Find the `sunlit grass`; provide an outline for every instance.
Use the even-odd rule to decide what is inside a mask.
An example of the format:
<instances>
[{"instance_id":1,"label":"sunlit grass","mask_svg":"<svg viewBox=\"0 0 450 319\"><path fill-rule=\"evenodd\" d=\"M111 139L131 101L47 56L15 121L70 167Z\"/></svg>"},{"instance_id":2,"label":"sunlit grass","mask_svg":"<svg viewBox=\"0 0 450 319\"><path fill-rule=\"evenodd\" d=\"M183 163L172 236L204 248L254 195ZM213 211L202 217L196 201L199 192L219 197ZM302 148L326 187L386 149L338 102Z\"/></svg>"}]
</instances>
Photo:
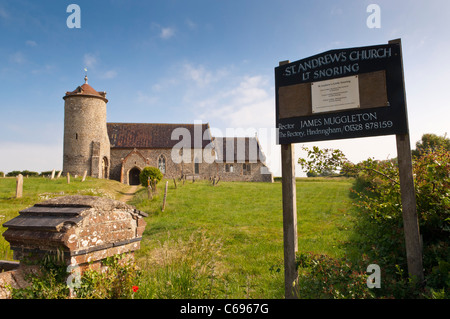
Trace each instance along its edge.
<instances>
[{"instance_id":1,"label":"sunlit grass","mask_svg":"<svg viewBox=\"0 0 450 319\"><path fill-rule=\"evenodd\" d=\"M187 182L176 189L170 180L165 211L161 212L162 201L165 181L159 183L159 195L148 201L146 190L142 189L131 203L150 214L140 251L136 255L143 263L162 243L175 238L187 241L190 235L197 231L203 231L209 238L219 240L222 244L220 260L222 276L228 276L228 285L242 289L234 289L236 298L282 298L284 294L282 212L281 184L230 182L212 186L207 181ZM347 252L345 246L351 231L352 210L349 193L352 181L348 179L336 180L315 179L317 180L297 181L298 234L300 251L310 251L329 254L335 257L340 257ZM225 293L220 297L229 296Z\"/></svg>"}]
</instances>

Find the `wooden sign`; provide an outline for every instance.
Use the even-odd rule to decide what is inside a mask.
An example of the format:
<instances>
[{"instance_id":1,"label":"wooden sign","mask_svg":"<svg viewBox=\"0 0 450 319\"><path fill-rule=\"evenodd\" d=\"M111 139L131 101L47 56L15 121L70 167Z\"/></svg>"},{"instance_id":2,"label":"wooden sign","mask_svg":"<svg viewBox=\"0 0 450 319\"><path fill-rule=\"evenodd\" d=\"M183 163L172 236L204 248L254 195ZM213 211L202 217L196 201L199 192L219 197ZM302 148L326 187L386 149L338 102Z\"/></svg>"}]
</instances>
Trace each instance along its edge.
<instances>
[{"instance_id":1,"label":"wooden sign","mask_svg":"<svg viewBox=\"0 0 450 319\"><path fill-rule=\"evenodd\" d=\"M275 68L276 109L276 125L278 129L278 144L285 144L338 139L396 134L406 134L408 130L404 93L401 49L399 44L391 43L382 45L334 50L329 51L304 59L281 65Z\"/></svg>"},{"instance_id":2,"label":"wooden sign","mask_svg":"<svg viewBox=\"0 0 450 319\"><path fill-rule=\"evenodd\" d=\"M373 46L329 51L315 56L294 62L282 61L275 70L276 106L276 123L278 130L278 143L281 147L283 212L284 260L285 266L285 299L297 298L295 287L298 283L295 256L298 249L295 165L294 143L396 134L404 231L409 275L423 281L422 251L416 205L406 105L401 44L401 40L392 40L386 45Z\"/></svg>"}]
</instances>

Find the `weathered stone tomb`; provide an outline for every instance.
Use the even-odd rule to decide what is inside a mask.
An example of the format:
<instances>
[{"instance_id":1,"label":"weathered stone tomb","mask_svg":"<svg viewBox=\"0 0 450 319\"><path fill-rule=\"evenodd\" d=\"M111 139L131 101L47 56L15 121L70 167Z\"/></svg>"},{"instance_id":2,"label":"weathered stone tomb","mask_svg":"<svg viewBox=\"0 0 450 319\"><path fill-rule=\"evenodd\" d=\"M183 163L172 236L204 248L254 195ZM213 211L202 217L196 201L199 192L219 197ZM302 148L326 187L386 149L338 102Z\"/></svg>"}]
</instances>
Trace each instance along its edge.
<instances>
[{"instance_id":1,"label":"weathered stone tomb","mask_svg":"<svg viewBox=\"0 0 450 319\"><path fill-rule=\"evenodd\" d=\"M146 223L143 218L148 215L136 209L132 206L119 201L101 197L85 196L66 196L48 200L21 211L18 216L3 224L7 230L2 234L10 244L14 259L22 261L26 260L32 262L41 259L47 254L63 253L64 259L67 265L79 266L83 269L90 265L94 267L102 260L113 255L127 253L131 254L140 248L140 244Z\"/></svg>"}]
</instances>

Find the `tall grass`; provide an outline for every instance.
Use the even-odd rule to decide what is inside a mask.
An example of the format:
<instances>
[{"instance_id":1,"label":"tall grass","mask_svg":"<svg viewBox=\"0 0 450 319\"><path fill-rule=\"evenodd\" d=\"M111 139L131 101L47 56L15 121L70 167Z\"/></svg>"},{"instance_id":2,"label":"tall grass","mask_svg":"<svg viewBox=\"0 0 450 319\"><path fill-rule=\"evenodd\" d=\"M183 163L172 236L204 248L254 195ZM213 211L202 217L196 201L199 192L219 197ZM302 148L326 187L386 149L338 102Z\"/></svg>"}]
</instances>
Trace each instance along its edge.
<instances>
[{"instance_id":1,"label":"tall grass","mask_svg":"<svg viewBox=\"0 0 450 319\"><path fill-rule=\"evenodd\" d=\"M136 253L138 265L147 270L153 281L152 287L165 287L160 294L149 293L149 296L167 297L208 296L224 298L284 298L282 210L281 184L227 182L212 186L206 182L187 183L177 188L170 186L165 211L161 212L164 182L160 183L159 196L154 196L153 200L148 200L145 189L140 190L132 203L149 214L140 251ZM349 192L351 180L318 180L297 183L299 250L330 254L336 258L348 253L346 245L351 232L352 214ZM208 257L213 268L203 268L203 272L192 274L191 270L196 268L190 259L182 259L180 254L177 258L162 258L164 267L150 267L147 259L151 256L161 256L161 250L183 252L183 246L189 246L190 250L184 253L194 257L198 247L192 243L191 235L200 232L206 241L220 242L220 249L214 249L203 255ZM184 280L186 296L182 294L179 286L171 287L174 280L179 283ZM201 278L202 284L189 282L187 273L194 278ZM207 279L211 280L210 286L206 285Z\"/></svg>"},{"instance_id":2,"label":"tall grass","mask_svg":"<svg viewBox=\"0 0 450 319\"><path fill-rule=\"evenodd\" d=\"M284 298L282 196L280 183L219 182L215 187L206 181L178 183L176 189L171 180L165 210L161 211L165 180L158 185L158 194L149 201L146 189L141 188L130 203L149 214L140 249L136 253L136 261L141 270L139 291L135 294L135 298ZM353 180L345 179L299 179L297 183L298 231L299 251L326 254L338 258L348 253L348 243L352 228L353 216L349 190ZM0 212L2 223L17 215L18 211L50 197L75 194L99 195L116 197L127 192L128 187L117 182L94 179L89 179L85 182L73 181L68 185L64 179L52 180L41 178L30 178L24 180L24 198L14 199L15 179L0 179ZM12 259L7 242L0 236L0 258ZM0 227L0 234L5 229Z\"/></svg>"}]
</instances>

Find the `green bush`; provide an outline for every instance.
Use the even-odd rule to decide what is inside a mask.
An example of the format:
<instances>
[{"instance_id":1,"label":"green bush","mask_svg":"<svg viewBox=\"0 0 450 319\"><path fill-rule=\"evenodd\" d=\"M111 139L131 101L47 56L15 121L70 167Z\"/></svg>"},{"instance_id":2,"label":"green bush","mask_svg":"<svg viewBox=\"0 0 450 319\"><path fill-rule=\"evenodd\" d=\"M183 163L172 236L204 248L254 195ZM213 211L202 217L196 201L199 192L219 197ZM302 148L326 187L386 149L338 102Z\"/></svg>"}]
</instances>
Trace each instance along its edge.
<instances>
[{"instance_id":1,"label":"green bush","mask_svg":"<svg viewBox=\"0 0 450 319\"><path fill-rule=\"evenodd\" d=\"M367 288L367 280L368 276L365 272L365 269L359 265L353 264L349 261L336 259L326 255L307 253L300 253L296 258L297 265L299 273L299 283L297 289L298 294L300 298L309 299L351 299L362 298L366 299L374 297L373 289Z\"/></svg>"},{"instance_id":2,"label":"green bush","mask_svg":"<svg viewBox=\"0 0 450 319\"><path fill-rule=\"evenodd\" d=\"M128 299L133 298L136 292L134 287L139 287L138 284L141 273L136 267L134 263L129 261L124 260L122 255L116 255L111 257L106 258L102 263L104 270L100 271L92 270L91 269L84 272L81 278L80 287L75 289L76 298L89 299Z\"/></svg>"},{"instance_id":3,"label":"green bush","mask_svg":"<svg viewBox=\"0 0 450 319\"><path fill-rule=\"evenodd\" d=\"M65 265L63 256L60 252L56 255L50 254L44 257L39 264L39 271L35 272L31 272L26 275L25 279L30 285L25 288L19 289L11 288L11 295L12 299L63 299L68 298L70 290L66 284L66 279L68 275L66 271L67 266Z\"/></svg>"},{"instance_id":4,"label":"green bush","mask_svg":"<svg viewBox=\"0 0 450 319\"><path fill-rule=\"evenodd\" d=\"M148 181L150 178L150 181L155 183L156 184L162 180L163 176L163 175L158 168L154 167L145 167L141 172L139 176L140 180L142 186L147 187L148 185Z\"/></svg>"},{"instance_id":5,"label":"green bush","mask_svg":"<svg viewBox=\"0 0 450 319\"><path fill-rule=\"evenodd\" d=\"M394 289L389 292L396 298L406 297L417 297L417 293L410 294L407 272L407 266L404 239L398 167L396 160L382 161L376 161L369 159L349 168L358 175L354 191L356 198L356 204L359 209L360 215L356 229L364 240L361 241L361 250L368 253L371 259L376 261L385 272L385 279L393 284ZM438 147L421 153L419 157L413 157L413 169L420 231L423 238L423 260L425 280L425 285L421 291L421 296L432 298L438 296L450 296L450 280L448 275L443 275L450 262L450 198L449 194L450 184L450 152L442 147ZM407 288L401 290L402 285Z\"/></svg>"},{"instance_id":6,"label":"green bush","mask_svg":"<svg viewBox=\"0 0 450 319\"><path fill-rule=\"evenodd\" d=\"M116 255L102 260L103 271L98 271L89 269L83 273L80 279L80 285L74 289L75 294L72 298L93 299L109 299L132 298L137 291L139 286L137 286L141 273L132 262L123 259L123 255ZM69 275L67 271L68 268L61 255L49 255L44 258L40 264L40 271L28 274L25 279L31 284L28 287L20 289L11 288L11 294L13 299L66 299L70 297L70 290L67 284L67 279Z\"/></svg>"},{"instance_id":7,"label":"green bush","mask_svg":"<svg viewBox=\"0 0 450 319\"><path fill-rule=\"evenodd\" d=\"M7 174L6 176L10 177L14 177L20 175L18 174L22 174L24 176L35 177L39 176L39 173L37 172L25 170L23 171L12 171L8 173Z\"/></svg>"}]
</instances>

